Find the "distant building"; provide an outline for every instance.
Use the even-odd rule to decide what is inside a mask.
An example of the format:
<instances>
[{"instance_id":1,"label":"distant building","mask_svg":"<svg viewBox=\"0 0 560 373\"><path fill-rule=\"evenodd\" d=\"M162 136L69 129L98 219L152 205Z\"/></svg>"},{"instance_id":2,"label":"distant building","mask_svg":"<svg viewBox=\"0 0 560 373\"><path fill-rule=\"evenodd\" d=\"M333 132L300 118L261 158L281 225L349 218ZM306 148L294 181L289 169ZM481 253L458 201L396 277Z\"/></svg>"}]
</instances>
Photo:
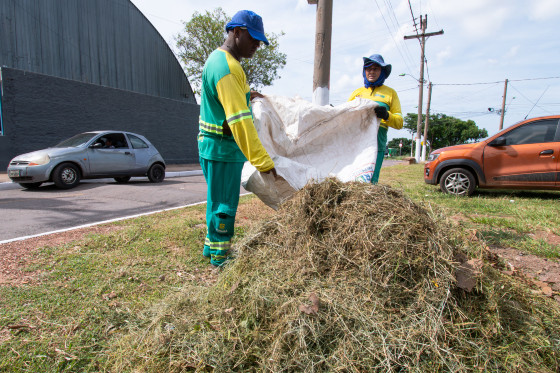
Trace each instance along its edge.
<instances>
[{"instance_id":1,"label":"distant building","mask_svg":"<svg viewBox=\"0 0 560 373\"><path fill-rule=\"evenodd\" d=\"M199 107L181 66L165 41L153 26L129 0L0 0L0 168L5 170L10 159L19 154L50 146L77 133L92 130L127 130L145 135L159 150L167 163L187 163L198 162L196 135L198 131Z\"/></svg>"}]
</instances>

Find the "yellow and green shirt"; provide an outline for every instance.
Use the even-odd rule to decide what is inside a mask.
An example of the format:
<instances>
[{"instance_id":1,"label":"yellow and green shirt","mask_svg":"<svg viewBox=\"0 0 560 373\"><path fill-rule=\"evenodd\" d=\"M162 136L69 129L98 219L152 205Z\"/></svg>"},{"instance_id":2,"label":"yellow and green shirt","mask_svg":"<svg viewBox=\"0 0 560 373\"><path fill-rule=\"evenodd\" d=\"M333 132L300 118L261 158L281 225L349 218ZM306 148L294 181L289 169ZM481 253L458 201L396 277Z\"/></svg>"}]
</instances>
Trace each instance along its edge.
<instances>
[{"instance_id":1,"label":"yellow and green shirt","mask_svg":"<svg viewBox=\"0 0 560 373\"><path fill-rule=\"evenodd\" d=\"M386 120L381 120L380 126L386 128L391 127L397 129L401 129L403 126L403 117L401 111L400 101L395 90L389 87L383 85L378 87L374 87L374 89L362 87L355 90L351 95L348 101L350 101L358 97L375 101L375 102L386 107L389 113L389 118Z\"/></svg>"},{"instance_id":2,"label":"yellow and green shirt","mask_svg":"<svg viewBox=\"0 0 560 373\"><path fill-rule=\"evenodd\" d=\"M243 162L248 161L260 171L265 173L274 167L274 163L260 141L256 130L254 126L250 100L250 89L247 83L245 74L239 62L227 52L221 49L216 49L209 57L204 67L202 78L198 144L200 157L210 160L229 162ZM232 133L224 133L222 124L226 121Z\"/></svg>"}]
</instances>

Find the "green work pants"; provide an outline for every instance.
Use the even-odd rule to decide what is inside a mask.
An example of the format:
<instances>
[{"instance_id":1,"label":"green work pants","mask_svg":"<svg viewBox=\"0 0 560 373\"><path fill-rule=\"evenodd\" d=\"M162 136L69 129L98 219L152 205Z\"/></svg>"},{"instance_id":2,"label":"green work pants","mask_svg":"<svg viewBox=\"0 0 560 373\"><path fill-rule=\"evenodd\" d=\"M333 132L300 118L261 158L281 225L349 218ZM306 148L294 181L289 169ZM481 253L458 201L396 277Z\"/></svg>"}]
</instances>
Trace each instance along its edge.
<instances>
[{"instance_id":1,"label":"green work pants","mask_svg":"<svg viewBox=\"0 0 560 373\"><path fill-rule=\"evenodd\" d=\"M207 185L207 207L206 211L207 233L203 251L203 255L211 258L211 264L218 266L224 263L227 257L231 245L231 241L234 234L234 225L236 213L239 201L241 174L244 162L228 162L214 161L200 158L200 162Z\"/></svg>"},{"instance_id":2,"label":"green work pants","mask_svg":"<svg viewBox=\"0 0 560 373\"><path fill-rule=\"evenodd\" d=\"M378 182L380 172L384 158L385 151L387 142L387 135L388 129L384 127L380 126L378 130L377 139L377 145L378 149L376 161L373 176L371 182L373 184L377 184Z\"/></svg>"}]
</instances>

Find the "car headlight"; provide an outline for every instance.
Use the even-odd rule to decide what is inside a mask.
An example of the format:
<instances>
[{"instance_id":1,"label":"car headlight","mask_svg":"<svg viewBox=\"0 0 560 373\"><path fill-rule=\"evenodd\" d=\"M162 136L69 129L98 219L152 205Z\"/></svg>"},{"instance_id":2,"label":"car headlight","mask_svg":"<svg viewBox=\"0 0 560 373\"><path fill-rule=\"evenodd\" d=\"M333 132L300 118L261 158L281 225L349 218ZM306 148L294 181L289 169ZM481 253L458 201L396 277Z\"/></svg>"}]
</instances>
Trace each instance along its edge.
<instances>
[{"instance_id":1,"label":"car headlight","mask_svg":"<svg viewBox=\"0 0 560 373\"><path fill-rule=\"evenodd\" d=\"M429 162L436 160L439 156L440 155L439 153L433 154L435 153L430 153L427 160Z\"/></svg>"},{"instance_id":2,"label":"car headlight","mask_svg":"<svg viewBox=\"0 0 560 373\"><path fill-rule=\"evenodd\" d=\"M50 162L50 157L46 154L42 154L44 155L39 155L31 157L28 159L29 163L28 166L35 166L42 165L46 164Z\"/></svg>"}]
</instances>

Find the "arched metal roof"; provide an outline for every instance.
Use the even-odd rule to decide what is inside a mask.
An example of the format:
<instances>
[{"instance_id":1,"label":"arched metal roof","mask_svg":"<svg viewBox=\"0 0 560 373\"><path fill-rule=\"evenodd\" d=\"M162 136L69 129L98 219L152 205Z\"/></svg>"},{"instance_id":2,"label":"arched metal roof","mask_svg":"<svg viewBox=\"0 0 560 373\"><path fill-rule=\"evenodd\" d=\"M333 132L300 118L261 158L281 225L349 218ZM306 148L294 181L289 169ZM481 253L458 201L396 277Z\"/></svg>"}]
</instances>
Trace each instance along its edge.
<instances>
[{"instance_id":1,"label":"arched metal roof","mask_svg":"<svg viewBox=\"0 0 560 373\"><path fill-rule=\"evenodd\" d=\"M153 26L129 0L0 0L0 65L12 68L161 97L196 103L191 87L177 59L165 41Z\"/></svg>"}]
</instances>

